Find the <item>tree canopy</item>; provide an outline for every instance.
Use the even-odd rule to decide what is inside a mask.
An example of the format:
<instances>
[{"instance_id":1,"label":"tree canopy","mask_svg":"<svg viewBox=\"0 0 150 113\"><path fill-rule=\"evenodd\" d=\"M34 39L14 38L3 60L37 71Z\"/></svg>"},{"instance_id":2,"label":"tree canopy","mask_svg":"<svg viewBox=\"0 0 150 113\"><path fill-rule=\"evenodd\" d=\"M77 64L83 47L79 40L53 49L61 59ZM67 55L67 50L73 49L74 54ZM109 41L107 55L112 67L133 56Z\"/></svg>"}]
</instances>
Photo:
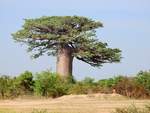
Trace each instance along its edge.
<instances>
[{"instance_id":1,"label":"tree canopy","mask_svg":"<svg viewBox=\"0 0 150 113\"><path fill-rule=\"evenodd\" d=\"M89 64L93 66L100 66L104 63L106 63L119 62L121 58L121 50L117 49L118 48L113 49L108 47L107 43L100 42L97 38L96 33L96 29L103 26L101 22L92 20L85 17L79 16L55 16L47 17L45 16L40 18L34 19L25 19L25 23L22 27L22 29L13 34L12 35L14 39L17 42L21 42L28 45L28 52L32 52L33 53L33 57L36 58L44 54L45 53L48 55L57 55L59 50L63 48L68 47L72 50L72 56Z\"/></svg>"}]
</instances>

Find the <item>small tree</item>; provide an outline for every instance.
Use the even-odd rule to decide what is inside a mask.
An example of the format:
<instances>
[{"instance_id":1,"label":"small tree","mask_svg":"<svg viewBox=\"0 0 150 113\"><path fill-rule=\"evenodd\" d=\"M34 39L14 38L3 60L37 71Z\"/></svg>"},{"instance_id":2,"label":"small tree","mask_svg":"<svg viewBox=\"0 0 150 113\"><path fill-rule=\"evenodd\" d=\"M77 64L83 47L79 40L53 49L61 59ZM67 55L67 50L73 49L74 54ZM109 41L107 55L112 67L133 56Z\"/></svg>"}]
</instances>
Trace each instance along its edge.
<instances>
[{"instance_id":1,"label":"small tree","mask_svg":"<svg viewBox=\"0 0 150 113\"><path fill-rule=\"evenodd\" d=\"M25 19L25 24L24 24L22 29L12 35L14 40L18 42L21 42L28 45L28 50L29 52L33 51L33 57L36 58L46 53L49 55L57 56L57 73L60 75L65 76L72 75L72 66L73 58L76 58L89 64L92 66L96 66L97 67L102 66L103 63L106 63L119 62L121 57L120 56L120 52L122 52L118 49L107 48L107 43L103 43L99 41L94 37L96 37L96 33L95 29L96 29L103 26L102 23L89 19L85 17L75 16L53 16L51 17L43 17L35 19Z\"/></svg>"},{"instance_id":2,"label":"small tree","mask_svg":"<svg viewBox=\"0 0 150 113\"><path fill-rule=\"evenodd\" d=\"M52 97L56 97L61 96L65 94L67 94L67 92L70 86L69 85L71 84L67 83L64 83L66 82L57 75L57 74L49 72L50 71L44 71L40 73L37 73L35 76L35 81L34 90L36 95L50 97L48 96Z\"/></svg>"},{"instance_id":3,"label":"small tree","mask_svg":"<svg viewBox=\"0 0 150 113\"><path fill-rule=\"evenodd\" d=\"M14 83L14 78L8 77L10 76L3 75L1 76L0 77L0 98L4 99L5 98L9 98L15 96L14 94L13 96L15 88Z\"/></svg>"},{"instance_id":4,"label":"small tree","mask_svg":"<svg viewBox=\"0 0 150 113\"><path fill-rule=\"evenodd\" d=\"M18 88L18 92L21 94L31 94L33 91L33 86L34 82L32 72L26 71L23 73L21 73L17 78L16 76L15 83L16 87Z\"/></svg>"},{"instance_id":5,"label":"small tree","mask_svg":"<svg viewBox=\"0 0 150 113\"><path fill-rule=\"evenodd\" d=\"M139 84L143 85L145 88L146 89L150 91L150 71L140 71L135 78L136 82Z\"/></svg>"},{"instance_id":6,"label":"small tree","mask_svg":"<svg viewBox=\"0 0 150 113\"><path fill-rule=\"evenodd\" d=\"M6 93L8 90L8 83L9 77L7 76L1 76L0 79L0 97L4 98Z\"/></svg>"}]
</instances>

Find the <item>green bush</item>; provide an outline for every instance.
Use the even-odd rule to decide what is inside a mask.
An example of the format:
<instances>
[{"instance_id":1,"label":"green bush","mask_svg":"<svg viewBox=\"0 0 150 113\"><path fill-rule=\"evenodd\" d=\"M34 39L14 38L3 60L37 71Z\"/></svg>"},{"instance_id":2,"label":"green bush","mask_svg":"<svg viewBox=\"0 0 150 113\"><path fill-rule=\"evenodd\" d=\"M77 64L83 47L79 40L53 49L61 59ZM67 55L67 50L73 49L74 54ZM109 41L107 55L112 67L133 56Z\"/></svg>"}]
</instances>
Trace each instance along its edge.
<instances>
[{"instance_id":1,"label":"green bush","mask_svg":"<svg viewBox=\"0 0 150 113\"><path fill-rule=\"evenodd\" d=\"M121 81L117 83L114 87L116 90L116 92L122 95L135 98L146 98L150 96L148 91L141 85L136 83L137 82L133 79L135 78L129 77L124 77Z\"/></svg>"},{"instance_id":2,"label":"green bush","mask_svg":"<svg viewBox=\"0 0 150 113\"><path fill-rule=\"evenodd\" d=\"M16 92L16 88L14 84L14 78L9 77L9 76L4 75L0 77L0 98L4 99L7 98L11 98L17 95Z\"/></svg>"},{"instance_id":3,"label":"green bush","mask_svg":"<svg viewBox=\"0 0 150 113\"><path fill-rule=\"evenodd\" d=\"M20 95L26 95L34 93L33 92L33 88L34 82L32 73L28 71L25 71L25 72L16 77L15 82L16 83L14 83L17 89L17 91L19 94Z\"/></svg>"},{"instance_id":4,"label":"green bush","mask_svg":"<svg viewBox=\"0 0 150 113\"><path fill-rule=\"evenodd\" d=\"M103 79L98 81L99 86L103 88L112 88L114 86L123 79L123 76L118 76L116 77L107 79Z\"/></svg>"},{"instance_id":5,"label":"green bush","mask_svg":"<svg viewBox=\"0 0 150 113\"><path fill-rule=\"evenodd\" d=\"M85 77L84 80L80 81L84 84L89 85L94 85L95 84L94 80L95 81L94 79L89 77Z\"/></svg>"},{"instance_id":6,"label":"green bush","mask_svg":"<svg viewBox=\"0 0 150 113\"><path fill-rule=\"evenodd\" d=\"M112 92L115 87L115 85L119 83L123 78L123 76L118 76L111 78L107 79L103 79L98 81L97 84L99 88L99 91L102 93L112 93Z\"/></svg>"},{"instance_id":7,"label":"green bush","mask_svg":"<svg viewBox=\"0 0 150 113\"><path fill-rule=\"evenodd\" d=\"M97 84L93 78L87 77L83 80L78 82L75 82L77 83L71 86L73 87L70 87L69 92L69 94L84 94L95 93L99 92L99 88L98 88Z\"/></svg>"},{"instance_id":8,"label":"green bush","mask_svg":"<svg viewBox=\"0 0 150 113\"><path fill-rule=\"evenodd\" d=\"M49 97L58 97L63 95L72 94L79 94L100 93L111 93L116 91L119 94L130 97L137 98L149 98L150 96L150 72L148 71L142 71L138 73L136 77L131 77L117 76L112 78L95 81L93 78L87 77L83 80L82 81L78 81L74 80L73 76L69 76L68 78L62 78L56 74L48 71L44 71L33 75L30 71L26 71L25 72L16 77L4 76L0 76L0 98L6 99L7 98L12 98L24 95L35 95Z\"/></svg>"},{"instance_id":9,"label":"green bush","mask_svg":"<svg viewBox=\"0 0 150 113\"><path fill-rule=\"evenodd\" d=\"M34 83L32 73L28 71L23 72L25 73L19 74L21 75L17 77L3 76L0 77L0 92L1 96L0 97L3 98L13 98L18 96L21 95L33 94L33 87Z\"/></svg>"},{"instance_id":10,"label":"green bush","mask_svg":"<svg viewBox=\"0 0 150 113\"><path fill-rule=\"evenodd\" d=\"M143 86L144 88L150 91L150 71L140 71L135 78L136 82Z\"/></svg>"},{"instance_id":11,"label":"green bush","mask_svg":"<svg viewBox=\"0 0 150 113\"><path fill-rule=\"evenodd\" d=\"M75 84L70 88L68 93L71 94L87 94L89 89L89 87L85 86L83 83L79 82Z\"/></svg>"},{"instance_id":12,"label":"green bush","mask_svg":"<svg viewBox=\"0 0 150 113\"><path fill-rule=\"evenodd\" d=\"M50 71L44 71L40 73L37 73L35 76L35 83L34 90L36 95L50 97L56 97L61 96L67 94L68 90L70 86L70 83L69 82L64 80L60 78L57 74L49 72Z\"/></svg>"}]
</instances>

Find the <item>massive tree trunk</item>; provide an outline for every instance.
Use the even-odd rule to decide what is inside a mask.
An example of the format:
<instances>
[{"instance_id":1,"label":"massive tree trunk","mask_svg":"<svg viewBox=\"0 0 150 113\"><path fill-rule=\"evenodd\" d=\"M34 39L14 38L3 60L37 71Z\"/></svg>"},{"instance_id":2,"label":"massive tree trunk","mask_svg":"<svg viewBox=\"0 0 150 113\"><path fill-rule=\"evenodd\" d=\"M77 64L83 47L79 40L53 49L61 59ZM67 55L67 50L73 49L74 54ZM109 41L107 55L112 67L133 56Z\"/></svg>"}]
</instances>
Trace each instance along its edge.
<instances>
[{"instance_id":1,"label":"massive tree trunk","mask_svg":"<svg viewBox=\"0 0 150 113\"><path fill-rule=\"evenodd\" d=\"M73 60L72 51L70 47L63 47L65 48L61 48L58 52L57 59L57 65L56 70L57 68L57 74L58 74L63 77L67 77L71 75L72 75L72 64Z\"/></svg>"}]
</instances>

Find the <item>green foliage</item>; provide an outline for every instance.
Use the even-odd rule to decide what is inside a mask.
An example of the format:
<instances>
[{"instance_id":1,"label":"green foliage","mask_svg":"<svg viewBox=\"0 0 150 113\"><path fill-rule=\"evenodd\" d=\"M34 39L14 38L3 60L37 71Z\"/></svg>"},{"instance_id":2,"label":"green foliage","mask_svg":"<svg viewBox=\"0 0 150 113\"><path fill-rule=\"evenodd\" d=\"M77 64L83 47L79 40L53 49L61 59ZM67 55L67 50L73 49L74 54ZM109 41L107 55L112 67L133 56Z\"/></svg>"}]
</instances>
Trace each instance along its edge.
<instances>
[{"instance_id":1,"label":"green foliage","mask_svg":"<svg viewBox=\"0 0 150 113\"><path fill-rule=\"evenodd\" d=\"M71 52L72 52L72 56L89 64L92 66L100 66L104 63L106 63L119 62L121 58L121 50L117 49L108 48L108 47L107 43L100 42L96 37L96 29L103 26L101 22L99 22L80 16L57 16L45 17L45 16L40 18L34 19L25 19L25 22L22 29L13 34L12 33L13 38L16 42L20 42L28 45L28 51L31 52L33 51L33 57L36 58L46 53L48 55L57 55L59 50L63 49L64 48L70 48Z\"/></svg>"},{"instance_id":2,"label":"green foliage","mask_svg":"<svg viewBox=\"0 0 150 113\"><path fill-rule=\"evenodd\" d=\"M146 87L144 88L150 91L150 71L140 71L135 78L136 82L141 85L143 85L143 87Z\"/></svg>"},{"instance_id":3,"label":"green foliage","mask_svg":"<svg viewBox=\"0 0 150 113\"><path fill-rule=\"evenodd\" d=\"M85 84L89 84L90 85L94 84L94 79L89 77L86 77L82 82Z\"/></svg>"},{"instance_id":4,"label":"green foliage","mask_svg":"<svg viewBox=\"0 0 150 113\"><path fill-rule=\"evenodd\" d=\"M14 84L14 78L10 78L9 76L6 76L4 75L0 77L0 98L4 99L7 98L12 98L12 97L17 95L16 92L16 88Z\"/></svg>"},{"instance_id":5,"label":"green foliage","mask_svg":"<svg viewBox=\"0 0 150 113\"><path fill-rule=\"evenodd\" d=\"M149 79L149 72L139 72L136 77L131 77L117 76L112 78L100 80L98 81L94 80L93 78L87 77L83 80L79 81L74 80L73 76L69 76L68 78L62 78L56 74L48 71L44 71L33 75L30 71L25 71L25 72L16 77L2 76L0 76L0 97L1 99L14 98L19 96L28 95L35 95L47 97L58 97L63 95L72 94L81 94L102 93L111 93L115 88L116 92L116 93L133 98L150 98L150 93L149 86L150 82Z\"/></svg>"},{"instance_id":6,"label":"green foliage","mask_svg":"<svg viewBox=\"0 0 150 113\"><path fill-rule=\"evenodd\" d=\"M117 76L117 77L106 79L99 80L98 83L100 87L106 88L109 87L107 88L112 88L120 81L122 81L120 80L124 77L120 76Z\"/></svg>"},{"instance_id":7,"label":"green foliage","mask_svg":"<svg viewBox=\"0 0 150 113\"><path fill-rule=\"evenodd\" d=\"M99 85L102 87L109 87L109 88L113 86L114 84L114 82L112 78L108 79L99 80Z\"/></svg>"},{"instance_id":8,"label":"green foliage","mask_svg":"<svg viewBox=\"0 0 150 113\"><path fill-rule=\"evenodd\" d=\"M83 80L78 82L71 87L70 86L69 93L70 94L85 94L94 93L98 92L99 89L96 83L95 81L94 83L94 79L89 77L87 77Z\"/></svg>"},{"instance_id":9,"label":"green foliage","mask_svg":"<svg viewBox=\"0 0 150 113\"><path fill-rule=\"evenodd\" d=\"M1 97L4 98L6 93L7 93L8 88L7 90L8 86L9 88L9 81L8 83L9 78L7 76L3 76L1 77L0 78L0 87L1 85L0 89Z\"/></svg>"},{"instance_id":10,"label":"green foliage","mask_svg":"<svg viewBox=\"0 0 150 113\"><path fill-rule=\"evenodd\" d=\"M36 94L40 96L52 97L56 97L61 96L67 94L67 91L70 86L70 80L69 82L65 80L65 81L57 75L48 71L42 71L44 72L38 73L36 75L35 81L35 85L34 89Z\"/></svg>"},{"instance_id":11,"label":"green foliage","mask_svg":"<svg viewBox=\"0 0 150 113\"><path fill-rule=\"evenodd\" d=\"M121 79L120 82L119 82L113 87L115 88L117 93L130 97L139 98L145 98L150 96L148 91L141 85L136 83L136 80L135 82L134 78L129 77L125 77Z\"/></svg>"},{"instance_id":12,"label":"green foliage","mask_svg":"<svg viewBox=\"0 0 150 113\"><path fill-rule=\"evenodd\" d=\"M86 85L81 82L78 82L72 86L69 90L69 94L88 94L89 90L90 92L91 87L88 85Z\"/></svg>"},{"instance_id":13,"label":"green foliage","mask_svg":"<svg viewBox=\"0 0 150 113\"><path fill-rule=\"evenodd\" d=\"M15 83L15 84L17 88L18 93L20 93L22 95L27 94L31 94L33 91L33 83L34 85L33 77L32 73L28 71L25 71L25 72L21 74L17 77L16 76Z\"/></svg>"},{"instance_id":14,"label":"green foliage","mask_svg":"<svg viewBox=\"0 0 150 113\"><path fill-rule=\"evenodd\" d=\"M27 72L22 73L20 76L16 77L12 77L12 78L8 76L1 76L0 79L0 91L1 95L0 97L3 98L12 98L16 97L20 95L25 95L34 93L33 92L33 83L34 85L33 77L31 72L25 71Z\"/></svg>"}]
</instances>

